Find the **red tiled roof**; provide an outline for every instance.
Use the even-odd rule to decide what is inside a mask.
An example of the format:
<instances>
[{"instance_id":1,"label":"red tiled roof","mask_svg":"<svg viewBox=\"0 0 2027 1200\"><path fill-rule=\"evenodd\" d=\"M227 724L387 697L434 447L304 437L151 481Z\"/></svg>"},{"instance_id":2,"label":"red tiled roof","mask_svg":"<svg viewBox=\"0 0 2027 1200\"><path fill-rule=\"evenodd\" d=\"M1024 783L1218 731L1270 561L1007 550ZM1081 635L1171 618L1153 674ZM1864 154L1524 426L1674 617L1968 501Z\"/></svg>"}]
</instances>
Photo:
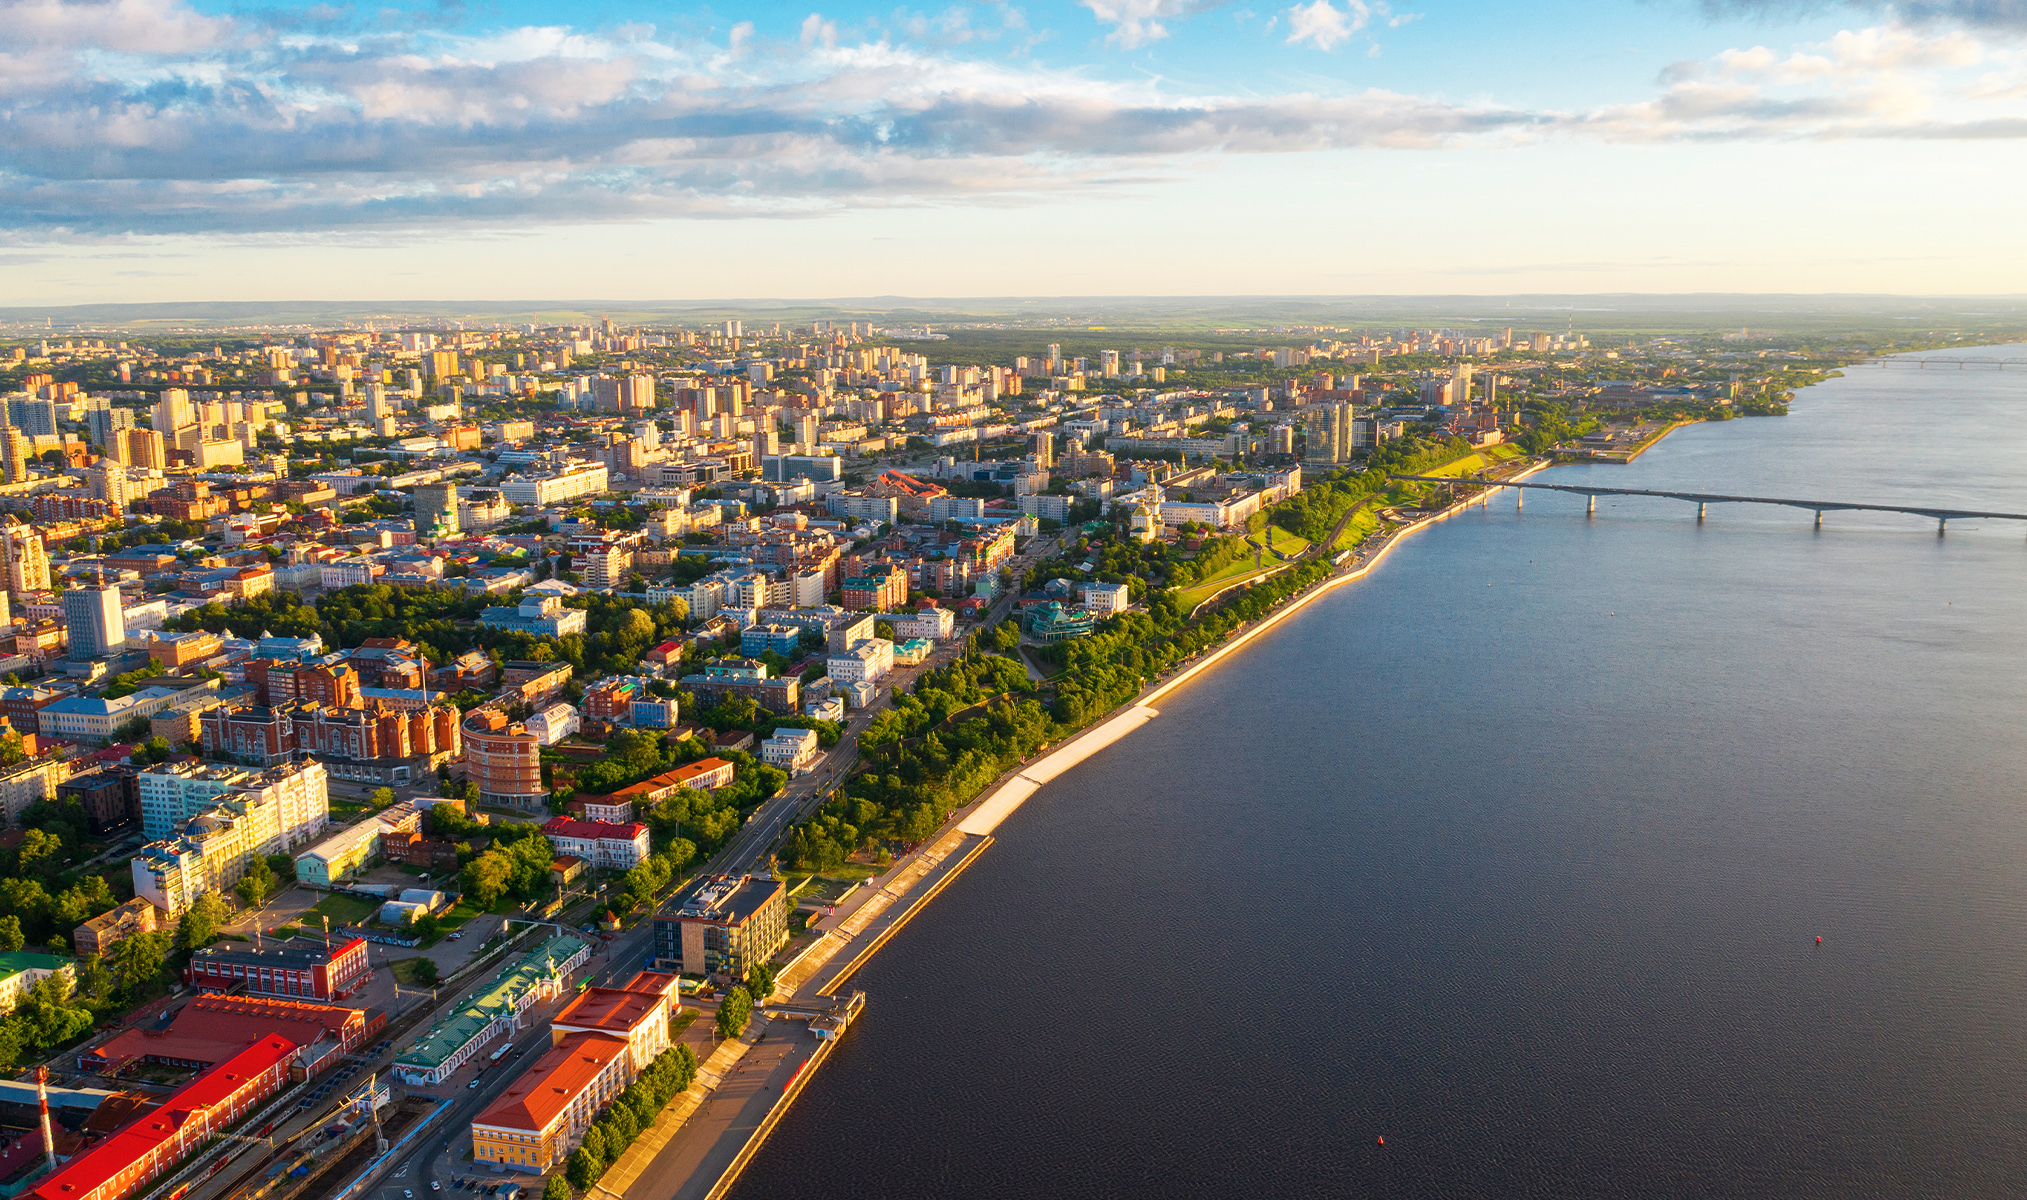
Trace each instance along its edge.
<instances>
[{"instance_id":1,"label":"red tiled roof","mask_svg":"<svg viewBox=\"0 0 2027 1200\"><path fill-rule=\"evenodd\" d=\"M648 829L640 822L618 823L576 821L561 817L554 817L541 828L545 835L558 835L575 839L636 841L639 835Z\"/></svg>"},{"instance_id":2,"label":"red tiled roof","mask_svg":"<svg viewBox=\"0 0 2027 1200\"><path fill-rule=\"evenodd\" d=\"M230 1099L269 1070L296 1054L298 1047L286 1037L269 1033L166 1098L162 1105L94 1146L45 1179L30 1194L43 1200L78 1200L119 1176L121 1172L151 1156L187 1122L201 1120L203 1111Z\"/></svg>"},{"instance_id":3,"label":"red tiled roof","mask_svg":"<svg viewBox=\"0 0 2027 1200\"><path fill-rule=\"evenodd\" d=\"M127 1029L87 1054L106 1073L116 1073L132 1060L153 1056L185 1061L216 1063L226 1059L265 1033L279 1034L298 1046L311 1046L323 1035L342 1040L347 1027L356 1023L363 1029L366 1014L361 1010L275 998L215 994L199 996L184 1006L167 1030Z\"/></svg>"},{"instance_id":4,"label":"red tiled roof","mask_svg":"<svg viewBox=\"0 0 2027 1200\"><path fill-rule=\"evenodd\" d=\"M646 992L612 988L591 987L583 991L551 1020L552 1027L605 1031L617 1035L629 1032L651 1016L661 1007L659 996Z\"/></svg>"},{"instance_id":5,"label":"red tiled roof","mask_svg":"<svg viewBox=\"0 0 2027 1200\"><path fill-rule=\"evenodd\" d=\"M596 1033L573 1033L564 1037L509 1086L499 1100L473 1120L473 1124L538 1133L549 1126L590 1083L616 1059L628 1053L626 1040Z\"/></svg>"}]
</instances>

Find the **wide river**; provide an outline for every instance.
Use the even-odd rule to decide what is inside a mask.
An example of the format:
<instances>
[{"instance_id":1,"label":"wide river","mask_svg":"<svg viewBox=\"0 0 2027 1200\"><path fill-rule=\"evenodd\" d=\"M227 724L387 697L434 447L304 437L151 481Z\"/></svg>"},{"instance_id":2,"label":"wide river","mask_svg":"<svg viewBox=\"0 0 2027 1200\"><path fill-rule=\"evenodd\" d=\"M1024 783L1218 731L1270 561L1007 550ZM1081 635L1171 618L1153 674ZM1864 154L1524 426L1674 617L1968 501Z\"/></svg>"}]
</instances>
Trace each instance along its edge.
<instances>
[{"instance_id":1,"label":"wide river","mask_svg":"<svg viewBox=\"0 0 2027 1200\"><path fill-rule=\"evenodd\" d=\"M733 1198L1538 1196L1967 1197L2027 1196L2027 523L1862 516L1734 506L1606 499L1588 519L1581 498L1532 493L1519 513L1509 492L1408 540L1367 580L1338 589L1164 705L1158 719L1041 791L999 829L996 844L857 975L869 1007L737 1185ZM1790 415L1685 428L1631 466L1562 467L1536 479L2027 512L2027 370L1858 369L1800 394Z\"/></svg>"}]
</instances>

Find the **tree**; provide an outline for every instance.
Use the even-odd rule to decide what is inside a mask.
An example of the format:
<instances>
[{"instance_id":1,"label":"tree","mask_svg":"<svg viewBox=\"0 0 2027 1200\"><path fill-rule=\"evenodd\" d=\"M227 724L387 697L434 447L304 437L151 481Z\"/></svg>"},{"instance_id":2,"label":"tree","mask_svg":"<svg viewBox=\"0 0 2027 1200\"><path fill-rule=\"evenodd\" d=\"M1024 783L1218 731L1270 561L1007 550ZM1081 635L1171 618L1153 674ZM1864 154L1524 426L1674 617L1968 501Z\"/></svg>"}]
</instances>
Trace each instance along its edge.
<instances>
[{"instance_id":1,"label":"tree","mask_svg":"<svg viewBox=\"0 0 2027 1200\"><path fill-rule=\"evenodd\" d=\"M542 1200L574 1200L571 1186L562 1174L552 1174L545 1183L542 1195Z\"/></svg>"},{"instance_id":2,"label":"tree","mask_svg":"<svg viewBox=\"0 0 2027 1200\"><path fill-rule=\"evenodd\" d=\"M297 878L294 861L290 856L284 853L268 855L266 861L269 868L281 882L293 883Z\"/></svg>"},{"instance_id":3,"label":"tree","mask_svg":"<svg viewBox=\"0 0 2027 1200\"><path fill-rule=\"evenodd\" d=\"M21 845L17 859L17 874L24 876L40 876L46 881L52 881L62 870L65 854L63 842L60 837L40 829L29 829Z\"/></svg>"},{"instance_id":4,"label":"tree","mask_svg":"<svg viewBox=\"0 0 2027 1200\"><path fill-rule=\"evenodd\" d=\"M198 898L184 915L180 928L182 947L187 950L198 949L216 939L219 927L228 914L225 904L216 893L206 892Z\"/></svg>"},{"instance_id":5,"label":"tree","mask_svg":"<svg viewBox=\"0 0 2027 1200\"><path fill-rule=\"evenodd\" d=\"M382 787L375 790L369 798L370 805L376 811L389 807L395 803L396 797L391 788Z\"/></svg>"},{"instance_id":6,"label":"tree","mask_svg":"<svg viewBox=\"0 0 2027 1200\"><path fill-rule=\"evenodd\" d=\"M489 850L465 866L461 874L461 881L464 895L479 909L489 909L505 894L513 878L513 867L507 856L495 850Z\"/></svg>"},{"instance_id":7,"label":"tree","mask_svg":"<svg viewBox=\"0 0 2027 1200\"><path fill-rule=\"evenodd\" d=\"M717 1031L722 1038L729 1039L738 1037L744 1030L750 1018L752 1010L752 997L744 986L734 986L720 1004L717 1019Z\"/></svg>"},{"instance_id":8,"label":"tree","mask_svg":"<svg viewBox=\"0 0 2027 1200\"><path fill-rule=\"evenodd\" d=\"M10 952L23 950L25 940L20 919L12 914L0 917L0 951Z\"/></svg>"},{"instance_id":9,"label":"tree","mask_svg":"<svg viewBox=\"0 0 2027 1200\"><path fill-rule=\"evenodd\" d=\"M23 737L17 732L11 730L3 736L0 736L0 765L9 766L22 762L26 759Z\"/></svg>"},{"instance_id":10,"label":"tree","mask_svg":"<svg viewBox=\"0 0 2027 1200\"><path fill-rule=\"evenodd\" d=\"M412 969L414 978L420 985L427 986L435 984L439 977L439 971L436 963L428 957L423 957L416 960Z\"/></svg>"},{"instance_id":11,"label":"tree","mask_svg":"<svg viewBox=\"0 0 2027 1200\"><path fill-rule=\"evenodd\" d=\"M116 945L112 955L112 968L117 987L129 997L146 988L162 971L170 946L170 935L165 931L131 935Z\"/></svg>"},{"instance_id":12,"label":"tree","mask_svg":"<svg viewBox=\"0 0 2027 1200\"><path fill-rule=\"evenodd\" d=\"M775 986L775 973L771 965L766 963L757 963L750 969L747 978L747 984L751 997L757 1000L765 1000L773 993Z\"/></svg>"},{"instance_id":13,"label":"tree","mask_svg":"<svg viewBox=\"0 0 2027 1200\"><path fill-rule=\"evenodd\" d=\"M602 1174L605 1166L603 1155L603 1138L595 1126L586 1131L583 1144L571 1155L565 1172L571 1185L580 1190L588 1190Z\"/></svg>"},{"instance_id":14,"label":"tree","mask_svg":"<svg viewBox=\"0 0 2027 1200\"><path fill-rule=\"evenodd\" d=\"M274 892L277 878L265 858L255 857L250 860L243 876L234 890L248 908L259 906Z\"/></svg>"}]
</instances>

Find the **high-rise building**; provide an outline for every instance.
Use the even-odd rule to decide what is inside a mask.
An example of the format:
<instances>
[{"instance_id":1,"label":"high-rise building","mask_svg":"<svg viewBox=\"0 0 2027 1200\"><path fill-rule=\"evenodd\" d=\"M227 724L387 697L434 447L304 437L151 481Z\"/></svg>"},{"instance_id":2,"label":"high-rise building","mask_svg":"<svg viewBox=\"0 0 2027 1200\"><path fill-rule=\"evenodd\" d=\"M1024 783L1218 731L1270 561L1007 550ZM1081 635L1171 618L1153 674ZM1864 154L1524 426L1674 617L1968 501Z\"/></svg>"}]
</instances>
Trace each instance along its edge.
<instances>
[{"instance_id":1,"label":"high-rise building","mask_svg":"<svg viewBox=\"0 0 2027 1200\"><path fill-rule=\"evenodd\" d=\"M795 418L796 442L807 452L820 442L820 420L814 415L802 415Z\"/></svg>"},{"instance_id":2,"label":"high-rise building","mask_svg":"<svg viewBox=\"0 0 2027 1200\"><path fill-rule=\"evenodd\" d=\"M764 427L756 430L753 440L756 460L780 454L778 430L767 420Z\"/></svg>"},{"instance_id":3,"label":"high-rise building","mask_svg":"<svg viewBox=\"0 0 2027 1200\"><path fill-rule=\"evenodd\" d=\"M126 468L116 459L106 457L87 473L95 497L124 510L131 503L132 495Z\"/></svg>"},{"instance_id":4,"label":"high-rise building","mask_svg":"<svg viewBox=\"0 0 2027 1200\"><path fill-rule=\"evenodd\" d=\"M1053 469L1055 463L1054 436L1046 430L1029 435L1028 439L1029 457L1043 470Z\"/></svg>"},{"instance_id":5,"label":"high-rise building","mask_svg":"<svg viewBox=\"0 0 2027 1200\"><path fill-rule=\"evenodd\" d=\"M85 661L110 655L125 645L126 637L122 596L117 586L107 586L102 575L87 585L68 589L61 596L68 641L68 656L71 661Z\"/></svg>"},{"instance_id":6,"label":"high-rise building","mask_svg":"<svg viewBox=\"0 0 2027 1200\"><path fill-rule=\"evenodd\" d=\"M424 356L423 361L430 377L440 380L459 374L458 355L455 350L440 350L430 352Z\"/></svg>"},{"instance_id":7,"label":"high-rise building","mask_svg":"<svg viewBox=\"0 0 2027 1200\"><path fill-rule=\"evenodd\" d=\"M32 448L19 429L9 424L0 428L0 474L4 474L4 482L11 484L26 481L28 465L32 458Z\"/></svg>"},{"instance_id":8,"label":"high-rise building","mask_svg":"<svg viewBox=\"0 0 2027 1200\"><path fill-rule=\"evenodd\" d=\"M445 482L418 487L414 494L415 514L414 524L417 535L427 537L443 537L456 535L460 530L457 490L454 483Z\"/></svg>"},{"instance_id":9,"label":"high-rise building","mask_svg":"<svg viewBox=\"0 0 2027 1200\"><path fill-rule=\"evenodd\" d=\"M87 411L85 418L94 443L111 453L123 431L133 427L133 411L126 408L108 405L104 407Z\"/></svg>"},{"instance_id":10,"label":"high-rise building","mask_svg":"<svg viewBox=\"0 0 2027 1200\"><path fill-rule=\"evenodd\" d=\"M378 422L392 415L392 407L389 403L384 385L373 383L367 385L366 391L370 417L377 427Z\"/></svg>"},{"instance_id":11,"label":"high-rise building","mask_svg":"<svg viewBox=\"0 0 2027 1200\"><path fill-rule=\"evenodd\" d=\"M196 414L185 390L176 388L165 389L151 411L151 421L154 429L165 432L196 422Z\"/></svg>"},{"instance_id":12,"label":"high-rise building","mask_svg":"<svg viewBox=\"0 0 2027 1200\"><path fill-rule=\"evenodd\" d=\"M1348 404L1323 404L1301 408L1305 431L1305 462L1316 465L1331 465L1349 461L1352 445L1352 406Z\"/></svg>"},{"instance_id":13,"label":"high-rise building","mask_svg":"<svg viewBox=\"0 0 2027 1200\"><path fill-rule=\"evenodd\" d=\"M118 431L114 441L118 445L108 444L109 456L118 460L131 469L163 469L166 465L166 446L163 434L153 429L131 428Z\"/></svg>"},{"instance_id":14,"label":"high-rise building","mask_svg":"<svg viewBox=\"0 0 2027 1200\"><path fill-rule=\"evenodd\" d=\"M8 423L19 428L29 437L57 435L56 403L52 400L30 397L11 398L6 401Z\"/></svg>"},{"instance_id":15,"label":"high-rise building","mask_svg":"<svg viewBox=\"0 0 2027 1200\"><path fill-rule=\"evenodd\" d=\"M0 564L5 566L7 590L14 595L48 591L50 587L49 560L40 535L26 525L11 525L0 529Z\"/></svg>"},{"instance_id":16,"label":"high-rise building","mask_svg":"<svg viewBox=\"0 0 2027 1200\"><path fill-rule=\"evenodd\" d=\"M1101 373L1105 378L1116 378L1119 374L1119 353L1115 350L1105 350L1100 353Z\"/></svg>"}]
</instances>

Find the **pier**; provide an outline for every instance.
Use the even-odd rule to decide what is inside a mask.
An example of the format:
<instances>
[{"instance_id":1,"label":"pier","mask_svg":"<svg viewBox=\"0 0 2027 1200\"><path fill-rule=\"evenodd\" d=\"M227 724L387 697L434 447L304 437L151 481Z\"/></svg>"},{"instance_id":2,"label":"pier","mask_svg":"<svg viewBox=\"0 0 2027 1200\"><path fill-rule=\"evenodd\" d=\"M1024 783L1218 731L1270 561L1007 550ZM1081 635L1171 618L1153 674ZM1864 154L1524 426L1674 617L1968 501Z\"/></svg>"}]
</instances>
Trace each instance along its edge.
<instances>
[{"instance_id":1,"label":"pier","mask_svg":"<svg viewBox=\"0 0 2027 1200\"><path fill-rule=\"evenodd\" d=\"M1441 484L1515 488L1518 508L1524 498L1524 488L1584 495L1590 499L1586 512L1594 514L1597 495L1665 498L1697 504L1697 520L1703 521L1709 504L1728 503L1780 506L1815 512L1815 526L1821 528L1823 513L1838 511L1890 512L1936 519L1938 535L1945 531L1948 520L1989 519L2027 522L2027 514L1933 507L1768 497L1571 484L1493 481L1464 477L1446 477L1415 475L1391 475L1390 480Z\"/></svg>"}]
</instances>

